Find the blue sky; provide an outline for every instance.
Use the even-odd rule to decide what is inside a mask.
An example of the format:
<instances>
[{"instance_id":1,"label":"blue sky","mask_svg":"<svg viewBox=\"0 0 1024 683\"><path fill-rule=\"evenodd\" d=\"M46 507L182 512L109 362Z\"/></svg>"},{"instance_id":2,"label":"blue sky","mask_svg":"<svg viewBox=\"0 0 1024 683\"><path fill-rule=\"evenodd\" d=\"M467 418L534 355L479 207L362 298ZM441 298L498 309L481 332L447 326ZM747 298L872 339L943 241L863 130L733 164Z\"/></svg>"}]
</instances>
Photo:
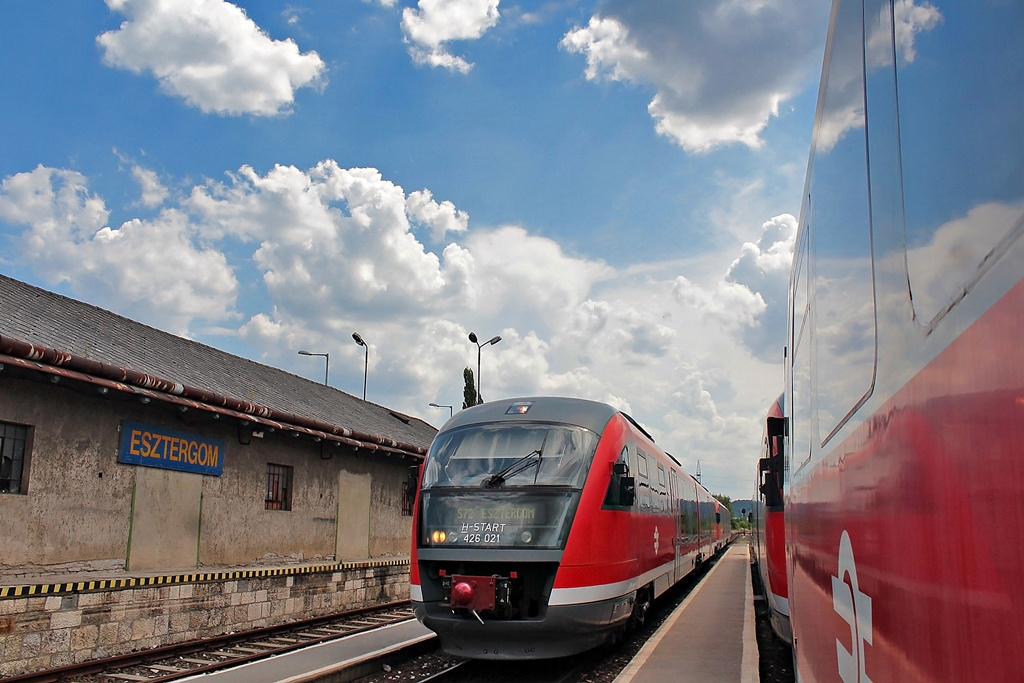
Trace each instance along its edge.
<instances>
[{"instance_id":1,"label":"blue sky","mask_svg":"<svg viewBox=\"0 0 1024 683\"><path fill-rule=\"evenodd\" d=\"M492 0L237 2L214 0L99 0L73 3L4 3L0 14L0 272L319 382L323 361L298 355L298 348L331 353L331 384L358 396L362 390L363 350L350 339L355 330L369 343L368 399L441 424L448 414L427 404L462 404L462 368L476 366L476 348L466 334L504 338L482 352L484 399L536 394L583 396L625 408L692 472L699 459L705 485L735 498L750 497L762 415L781 388L785 290L809 145L828 16L828 6L815 0L745 2L740 0L509 3Z\"/></svg>"}]
</instances>

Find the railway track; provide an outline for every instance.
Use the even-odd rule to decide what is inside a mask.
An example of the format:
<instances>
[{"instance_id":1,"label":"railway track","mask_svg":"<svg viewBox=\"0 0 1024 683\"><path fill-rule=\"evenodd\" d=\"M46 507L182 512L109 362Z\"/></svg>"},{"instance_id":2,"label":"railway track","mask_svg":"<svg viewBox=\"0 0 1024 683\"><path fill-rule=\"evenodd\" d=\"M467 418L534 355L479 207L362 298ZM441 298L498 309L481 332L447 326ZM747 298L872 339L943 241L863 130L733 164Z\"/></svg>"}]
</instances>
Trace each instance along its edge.
<instances>
[{"instance_id":1,"label":"railway track","mask_svg":"<svg viewBox=\"0 0 1024 683\"><path fill-rule=\"evenodd\" d=\"M5 679L5 683L116 683L127 681L161 683L235 666L248 662L284 653L411 619L413 615L410 602L403 601L246 632L178 644Z\"/></svg>"}]
</instances>

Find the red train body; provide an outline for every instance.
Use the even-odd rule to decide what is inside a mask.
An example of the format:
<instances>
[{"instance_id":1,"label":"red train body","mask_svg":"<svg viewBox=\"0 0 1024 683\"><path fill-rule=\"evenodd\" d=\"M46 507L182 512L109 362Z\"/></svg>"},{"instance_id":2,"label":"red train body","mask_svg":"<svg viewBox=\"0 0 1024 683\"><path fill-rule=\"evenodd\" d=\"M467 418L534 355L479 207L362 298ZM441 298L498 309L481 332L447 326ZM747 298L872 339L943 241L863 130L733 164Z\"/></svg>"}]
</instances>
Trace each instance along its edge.
<instances>
[{"instance_id":1,"label":"red train body","mask_svg":"<svg viewBox=\"0 0 1024 683\"><path fill-rule=\"evenodd\" d=\"M1024 640L1024 547L1016 535L1024 522L1024 247L1024 46L1024 3L966 3L836 0L833 7L814 138L791 277L786 370L786 535L789 602L797 674L802 681L1018 681Z\"/></svg>"},{"instance_id":2,"label":"red train body","mask_svg":"<svg viewBox=\"0 0 1024 683\"><path fill-rule=\"evenodd\" d=\"M438 634L443 650L473 659L521 659L560 657L596 647L619 634L633 620L641 620L649 603L731 540L729 515L717 511L720 504L629 417L604 404L576 399L547 397L498 401L467 409L454 416L437 435L424 464L415 509L411 569L411 597L417 618Z\"/></svg>"},{"instance_id":3,"label":"red train body","mask_svg":"<svg viewBox=\"0 0 1024 683\"><path fill-rule=\"evenodd\" d=\"M757 464L754 497L754 506L751 517L752 527L752 549L755 567L758 572L763 593L769 607L772 627L778 636L788 643L792 642L789 608L789 598L785 551L785 506L783 494L784 476L784 447L785 425L783 410L784 397L780 397L771 406L768 412L762 436L762 452Z\"/></svg>"}]
</instances>

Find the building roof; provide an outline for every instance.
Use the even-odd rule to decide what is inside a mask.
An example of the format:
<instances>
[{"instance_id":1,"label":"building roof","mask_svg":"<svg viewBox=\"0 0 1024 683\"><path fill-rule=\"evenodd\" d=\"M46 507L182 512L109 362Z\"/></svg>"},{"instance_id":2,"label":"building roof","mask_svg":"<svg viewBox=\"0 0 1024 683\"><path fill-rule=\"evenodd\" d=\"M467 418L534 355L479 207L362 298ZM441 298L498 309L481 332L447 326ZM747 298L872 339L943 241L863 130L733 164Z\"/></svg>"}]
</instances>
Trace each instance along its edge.
<instances>
[{"instance_id":1,"label":"building roof","mask_svg":"<svg viewBox=\"0 0 1024 683\"><path fill-rule=\"evenodd\" d=\"M422 420L361 399L338 389L153 328L103 309L0 275L0 362L20 361L21 366L57 373L64 367L120 389L230 415L242 414L257 424L280 426L374 449L381 443L383 450L423 455L437 430ZM47 348L50 352L27 349L27 345Z\"/></svg>"}]
</instances>

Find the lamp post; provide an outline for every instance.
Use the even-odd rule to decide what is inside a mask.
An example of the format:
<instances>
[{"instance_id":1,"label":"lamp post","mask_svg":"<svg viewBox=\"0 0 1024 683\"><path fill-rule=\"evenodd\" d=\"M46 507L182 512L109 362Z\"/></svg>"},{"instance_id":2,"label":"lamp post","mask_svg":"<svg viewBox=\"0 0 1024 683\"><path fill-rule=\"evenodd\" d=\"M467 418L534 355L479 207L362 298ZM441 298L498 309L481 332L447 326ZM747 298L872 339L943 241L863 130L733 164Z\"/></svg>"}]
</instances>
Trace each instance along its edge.
<instances>
[{"instance_id":1,"label":"lamp post","mask_svg":"<svg viewBox=\"0 0 1024 683\"><path fill-rule=\"evenodd\" d=\"M329 370L329 353L318 353L310 352L306 350L299 350L298 354L306 356L321 356L325 358L325 374L324 385L328 384Z\"/></svg>"},{"instance_id":2,"label":"lamp post","mask_svg":"<svg viewBox=\"0 0 1024 683\"><path fill-rule=\"evenodd\" d=\"M433 402L427 404L432 407L439 408L448 408L450 412L450 419L453 415L453 406L451 405L438 404Z\"/></svg>"},{"instance_id":3,"label":"lamp post","mask_svg":"<svg viewBox=\"0 0 1024 683\"><path fill-rule=\"evenodd\" d=\"M363 398L364 402L366 399L366 392L368 368L368 347L364 341L358 333L354 332L352 336L354 340L358 345L363 347L365 351L364 358L364 375Z\"/></svg>"},{"instance_id":4,"label":"lamp post","mask_svg":"<svg viewBox=\"0 0 1024 683\"><path fill-rule=\"evenodd\" d=\"M482 403L481 394L481 380L480 376L481 368L481 350L483 346L496 344L501 341L501 336L495 336L486 342L481 344L474 332L470 332L468 337L471 342L477 345L478 351L478 366L476 380L476 404L478 405Z\"/></svg>"}]
</instances>

